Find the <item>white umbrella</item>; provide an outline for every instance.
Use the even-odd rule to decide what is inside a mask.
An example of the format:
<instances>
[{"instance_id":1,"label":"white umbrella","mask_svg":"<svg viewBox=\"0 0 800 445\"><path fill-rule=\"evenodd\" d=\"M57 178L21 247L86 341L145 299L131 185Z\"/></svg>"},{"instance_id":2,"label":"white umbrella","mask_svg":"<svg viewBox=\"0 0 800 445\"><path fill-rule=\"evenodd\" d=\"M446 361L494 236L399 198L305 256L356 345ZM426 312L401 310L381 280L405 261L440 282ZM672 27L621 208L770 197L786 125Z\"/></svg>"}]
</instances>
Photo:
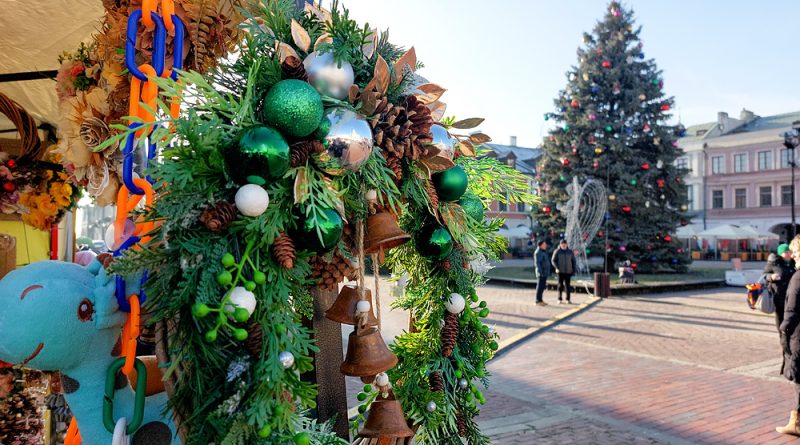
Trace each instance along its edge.
<instances>
[{"instance_id":1,"label":"white umbrella","mask_svg":"<svg viewBox=\"0 0 800 445\"><path fill-rule=\"evenodd\" d=\"M698 235L699 231L696 227L689 225L683 226L678 228L675 235L677 238L684 239L690 239Z\"/></svg>"},{"instance_id":2,"label":"white umbrella","mask_svg":"<svg viewBox=\"0 0 800 445\"><path fill-rule=\"evenodd\" d=\"M764 231L750 226L743 226L744 229L750 230L755 234L756 239L765 240L770 240L780 239L779 235L768 231Z\"/></svg>"},{"instance_id":3,"label":"white umbrella","mask_svg":"<svg viewBox=\"0 0 800 445\"><path fill-rule=\"evenodd\" d=\"M752 228L749 230L745 228L729 224L725 224L698 233L697 236L701 238L709 238L733 240L737 240L758 239L758 236Z\"/></svg>"},{"instance_id":4,"label":"white umbrella","mask_svg":"<svg viewBox=\"0 0 800 445\"><path fill-rule=\"evenodd\" d=\"M524 225L520 225L516 227L508 230L509 235L507 236L510 238L521 238L525 239L529 238L530 234L530 228Z\"/></svg>"}]
</instances>

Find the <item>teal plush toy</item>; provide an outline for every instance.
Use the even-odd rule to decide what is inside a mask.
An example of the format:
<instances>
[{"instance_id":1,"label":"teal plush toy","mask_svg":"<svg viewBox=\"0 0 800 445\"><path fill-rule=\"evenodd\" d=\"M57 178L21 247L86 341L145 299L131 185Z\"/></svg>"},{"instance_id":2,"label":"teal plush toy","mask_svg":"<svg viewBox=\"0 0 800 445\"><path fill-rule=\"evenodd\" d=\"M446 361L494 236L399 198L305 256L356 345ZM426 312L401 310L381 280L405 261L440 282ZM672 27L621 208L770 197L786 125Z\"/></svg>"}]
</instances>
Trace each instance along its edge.
<instances>
[{"instance_id":1,"label":"teal plush toy","mask_svg":"<svg viewBox=\"0 0 800 445\"><path fill-rule=\"evenodd\" d=\"M0 355L0 361L45 371L60 371L66 400L75 416L83 445L106 445L112 442L112 435L104 426L102 413L107 370L116 359L111 353L119 338L127 314L120 311L115 295L115 282L98 260L94 260L86 267L66 262L48 261L34 263L10 273L0 281ZM165 393L147 396L142 426L129 437L132 445L160 445L179 444L170 413L164 414L167 400ZM113 421L124 417L132 419L134 403L134 393L128 385L118 385L114 397ZM130 293L137 293L138 289L129 289Z\"/></svg>"}]
</instances>

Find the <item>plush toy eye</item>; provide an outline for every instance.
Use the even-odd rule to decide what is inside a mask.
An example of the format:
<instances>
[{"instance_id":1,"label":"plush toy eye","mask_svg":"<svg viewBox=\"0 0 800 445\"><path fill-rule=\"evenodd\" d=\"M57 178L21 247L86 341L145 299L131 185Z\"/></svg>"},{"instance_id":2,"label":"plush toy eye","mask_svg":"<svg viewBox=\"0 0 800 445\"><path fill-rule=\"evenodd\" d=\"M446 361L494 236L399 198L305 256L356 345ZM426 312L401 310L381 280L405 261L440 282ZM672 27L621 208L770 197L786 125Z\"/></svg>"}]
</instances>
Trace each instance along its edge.
<instances>
[{"instance_id":1,"label":"plush toy eye","mask_svg":"<svg viewBox=\"0 0 800 445\"><path fill-rule=\"evenodd\" d=\"M78 307L78 318L82 321L92 321L94 312L93 304L88 298L84 298L80 303Z\"/></svg>"}]
</instances>

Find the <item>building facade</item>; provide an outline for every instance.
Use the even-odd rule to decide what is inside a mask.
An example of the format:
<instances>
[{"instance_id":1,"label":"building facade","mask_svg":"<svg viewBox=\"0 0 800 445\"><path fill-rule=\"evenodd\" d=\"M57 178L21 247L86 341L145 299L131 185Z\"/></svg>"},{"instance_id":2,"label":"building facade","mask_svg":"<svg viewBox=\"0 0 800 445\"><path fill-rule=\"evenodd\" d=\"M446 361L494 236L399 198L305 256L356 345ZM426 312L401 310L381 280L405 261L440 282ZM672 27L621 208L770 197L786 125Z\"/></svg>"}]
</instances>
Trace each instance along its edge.
<instances>
[{"instance_id":1,"label":"building facade","mask_svg":"<svg viewBox=\"0 0 800 445\"><path fill-rule=\"evenodd\" d=\"M733 118L724 112L718 113L717 121L687 128L686 135L678 141L685 152L685 156L676 161L691 169L685 180L688 187L690 213L694 230L700 231L724 224L749 225L761 230L776 233L785 241L791 228L792 166L793 151L786 149L783 144L783 133L792 129L793 123L800 121L800 112L763 117L743 109L738 118Z\"/></svg>"}]
</instances>

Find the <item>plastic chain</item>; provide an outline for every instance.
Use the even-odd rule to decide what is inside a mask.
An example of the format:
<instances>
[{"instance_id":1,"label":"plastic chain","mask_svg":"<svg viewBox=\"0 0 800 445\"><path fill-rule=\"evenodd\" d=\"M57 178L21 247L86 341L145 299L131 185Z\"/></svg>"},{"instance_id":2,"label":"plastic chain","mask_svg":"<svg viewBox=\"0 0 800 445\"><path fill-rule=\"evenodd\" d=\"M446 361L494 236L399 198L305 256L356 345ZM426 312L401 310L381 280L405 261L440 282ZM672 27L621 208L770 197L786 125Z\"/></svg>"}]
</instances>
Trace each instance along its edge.
<instances>
[{"instance_id":1,"label":"plastic chain","mask_svg":"<svg viewBox=\"0 0 800 445\"><path fill-rule=\"evenodd\" d=\"M64 440L64 445L81 445L82 439L80 434L78 430L77 422L74 416L73 416L68 427Z\"/></svg>"},{"instance_id":2,"label":"plastic chain","mask_svg":"<svg viewBox=\"0 0 800 445\"><path fill-rule=\"evenodd\" d=\"M125 363L125 358L121 357L113 362L107 371L103 403L103 423L108 432L113 434L117 423L113 420L115 387L116 376ZM133 434L141 425L143 420L147 375L147 371L144 364L141 360L135 359L135 368L137 373L133 415L125 430L128 435Z\"/></svg>"}]
</instances>

